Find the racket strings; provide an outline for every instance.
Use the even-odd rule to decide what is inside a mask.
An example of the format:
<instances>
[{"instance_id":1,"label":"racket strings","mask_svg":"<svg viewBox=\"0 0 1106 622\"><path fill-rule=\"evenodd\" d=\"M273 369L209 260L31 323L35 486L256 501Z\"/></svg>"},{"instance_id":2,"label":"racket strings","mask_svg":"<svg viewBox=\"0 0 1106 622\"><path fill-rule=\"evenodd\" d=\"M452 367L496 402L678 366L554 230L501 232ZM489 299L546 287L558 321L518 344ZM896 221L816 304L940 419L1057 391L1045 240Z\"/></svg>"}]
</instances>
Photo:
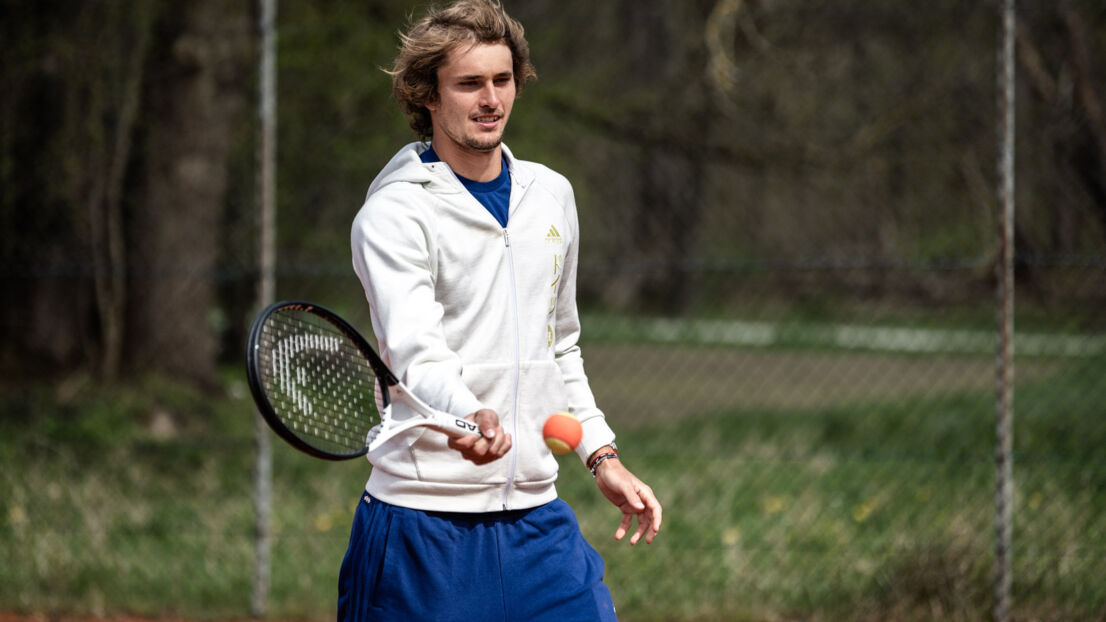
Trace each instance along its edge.
<instances>
[{"instance_id":1,"label":"racket strings","mask_svg":"<svg viewBox=\"0 0 1106 622\"><path fill-rule=\"evenodd\" d=\"M357 346L344 334L324 319L306 312L284 309L269 316L262 331L259 352L260 371L269 399L285 425L300 437L322 450L334 453L357 452L365 447L367 431L379 422L376 377L368 361Z\"/></svg>"}]
</instances>

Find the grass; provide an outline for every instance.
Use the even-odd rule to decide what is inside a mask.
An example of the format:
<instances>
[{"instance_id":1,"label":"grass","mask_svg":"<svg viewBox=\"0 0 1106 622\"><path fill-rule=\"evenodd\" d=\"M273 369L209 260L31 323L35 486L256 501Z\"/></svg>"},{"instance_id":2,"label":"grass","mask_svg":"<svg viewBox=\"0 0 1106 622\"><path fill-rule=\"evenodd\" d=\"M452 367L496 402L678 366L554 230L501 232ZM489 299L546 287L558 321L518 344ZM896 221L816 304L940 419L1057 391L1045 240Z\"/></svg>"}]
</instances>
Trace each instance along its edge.
<instances>
[{"instance_id":1,"label":"grass","mask_svg":"<svg viewBox=\"0 0 1106 622\"><path fill-rule=\"evenodd\" d=\"M970 556L976 566L985 559L989 465L984 437L979 444L961 443L919 453L912 441L923 427L936 448L948 436L946 417L902 423L895 414L875 408L867 412L842 410L792 415L770 412L705 417L653 432L682 450L664 460L661 453L636 457L643 465L667 463L664 469L646 474L671 509L665 538L646 551L628 551L607 542L600 547L611 566L611 588L641 612L636 619L762 619L770 613L801 617L819 614L854 619L858 607L882 612L881 595L900 579L897 567L922 549L936 546L976 551ZM605 541L592 527L603 509L576 502L592 541ZM645 560L655 566L649 584L639 585L639 566ZM971 410L970 400L954 400L942 405L949 413ZM566 498L587 492L565 490ZM619 570L633 567L632 578ZM627 460L634 464L633 444Z\"/></svg>"},{"instance_id":2,"label":"grass","mask_svg":"<svg viewBox=\"0 0 1106 622\"><path fill-rule=\"evenodd\" d=\"M900 385L816 404L769 401L688 412L618 427L627 464L656 490L667 510L662 536L651 546L613 542L618 515L596 492L590 477L574 458L563 458L559 490L577 511L583 531L607 561L607 578L624 621L805 619L977 620L989 617L992 564L994 407L991 392L970 384L936 384L934 391L907 391ZM253 553L252 471L254 418L242 379L236 369L227 374L225 396L204 396L155 379L107 391L81 378L54 386L8 387L0 399L0 576L0 610L48 614L136 615L204 619L238 618L249 614ZM1088 620L1106 616L1106 460L1100 450L1106 438L1102 406L1106 385L1106 360L1056 361L1021 383L1016 394L1015 606L1018 618ZM297 454L275 439L270 619L324 619L333 616L336 578L353 509L369 468L365 462L324 463ZM926 387L925 367L915 367L911 387ZM694 364L694 348L667 353ZM862 369L902 372L889 364ZM735 379L755 368L734 368Z\"/></svg>"}]
</instances>

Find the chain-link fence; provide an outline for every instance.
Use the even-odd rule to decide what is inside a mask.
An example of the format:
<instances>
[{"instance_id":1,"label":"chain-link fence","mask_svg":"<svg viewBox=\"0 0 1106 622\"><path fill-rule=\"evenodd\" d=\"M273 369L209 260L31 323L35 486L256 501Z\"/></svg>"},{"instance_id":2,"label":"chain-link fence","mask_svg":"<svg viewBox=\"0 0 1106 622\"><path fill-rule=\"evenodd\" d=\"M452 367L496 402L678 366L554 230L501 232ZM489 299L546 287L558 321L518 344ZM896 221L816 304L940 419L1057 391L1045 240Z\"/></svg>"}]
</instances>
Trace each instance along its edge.
<instances>
[{"instance_id":1,"label":"chain-link fence","mask_svg":"<svg viewBox=\"0 0 1106 622\"><path fill-rule=\"evenodd\" d=\"M1000 20L997 3L738 0L683 2L516 0L507 7L525 23L540 77L517 102L506 141L520 158L541 160L573 181L581 220L580 298L585 366L629 467L654 487L665 506L664 530L654 545L630 547L611 539L618 518L577 462L564 458L558 488L576 509L585 534L607 561L607 579L624 620L987 618L994 603L997 302ZM1106 461L1099 450L1106 432L1106 131L1099 99L1106 76L1106 13L1094 2L1019 3L1015 260L1016 294L1012 590L1015 615L1027 619L1101 619L1106 613ZM307 298L328 305L368 332L368 308L349 263L348 226L373 175L409 136L384 77L409 2L282 4L280 13L277 298ZM171 450L144 436L128 449L164 455L155 462L168 472L186 464L195 477L159 486L130 471L70 498L55 482L77 477L82 454L66 454L61 466L25 480L11 474L8 532L31 543L48 531L65 542L67 529L49 517L35 536L28 523L38 495L81 504L87 521L123 513L119 529L79 521L74 552L23 558L39 569L0 589L0 605L16 609L52 609L34 577L58 577L53 566L142 553L163 511L197 519L165 518L184 538L169 556L169 577L206 572L221 588L249 592L253 539L249 504L221 511L193 500L218 490L246 500L252 495L250 427L237 426L232 441L195 440ZM276 447L270 616L326 617L349 518L368 465L320 465ZM215 294L205 316L222 343L222 359L234 366L256 298L257 232L250 145L241 149L217 230L218 258L198 275L182 265L130 278L205 283ZM126 590L163 595L172 612L197 610L180 602L208 597L139 564L105 567ZM91 266L58 274L10 262L2 277L27 292L40 283L93 296ZM132 486L152 499L125 511L109 507ZM10 215L11 231L53 235L44 223ZM239 408L249 408L242 379L230 371L226 381ZM247 610L212 597L211 615L241 615ZM34 240L5 240L5 257L17 257ZM8 333L35 326L6 313ZM216 465L200 455L199 446L227 460Z\"/></svg>"}]
</instances>

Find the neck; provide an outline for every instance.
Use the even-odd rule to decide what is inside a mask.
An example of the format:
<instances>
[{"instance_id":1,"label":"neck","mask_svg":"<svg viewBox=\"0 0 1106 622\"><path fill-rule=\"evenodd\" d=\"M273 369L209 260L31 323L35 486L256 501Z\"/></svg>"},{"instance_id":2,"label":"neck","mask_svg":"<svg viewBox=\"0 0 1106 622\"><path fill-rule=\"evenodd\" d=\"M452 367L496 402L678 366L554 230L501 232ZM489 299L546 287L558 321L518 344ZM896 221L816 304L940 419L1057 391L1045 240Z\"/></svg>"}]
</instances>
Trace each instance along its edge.
<instances>
[{"instance_id":1,"label":"neck","mask_svg":"<svg viewBox=\"0 0 1106 622\"><path fill-rule=\"evenodd\" d=\"M432 147L442 161L447 163L456 174L471 180L481 182L492 181L500 175L502 168L502 147L497 145L494 149L487 151L478 151L464 148L449 140L438 140L436 136L432 141Z\"/></svg>"}]
</instances>

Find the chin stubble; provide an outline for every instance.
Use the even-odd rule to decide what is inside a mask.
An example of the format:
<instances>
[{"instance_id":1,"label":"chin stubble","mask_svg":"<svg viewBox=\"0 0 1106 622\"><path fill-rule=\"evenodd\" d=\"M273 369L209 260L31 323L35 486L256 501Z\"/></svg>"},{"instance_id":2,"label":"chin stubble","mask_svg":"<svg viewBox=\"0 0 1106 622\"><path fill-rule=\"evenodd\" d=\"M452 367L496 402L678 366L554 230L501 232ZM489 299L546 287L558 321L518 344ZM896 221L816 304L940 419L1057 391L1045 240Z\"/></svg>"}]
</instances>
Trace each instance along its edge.
<instances>
[{"instance_id":1,"label":"chin stubble","mask_svg":"<svg viewBox=\"0 0 1106 622\"><path fill-rule=\"evenodd\" d=\"M465 146L465 147L476 151L486 152L495 150L502 142L502 137L500 136L495 138L490 142L483 142L473 138L467 138L460 143Z\"/></svg>"}]
</instances>

